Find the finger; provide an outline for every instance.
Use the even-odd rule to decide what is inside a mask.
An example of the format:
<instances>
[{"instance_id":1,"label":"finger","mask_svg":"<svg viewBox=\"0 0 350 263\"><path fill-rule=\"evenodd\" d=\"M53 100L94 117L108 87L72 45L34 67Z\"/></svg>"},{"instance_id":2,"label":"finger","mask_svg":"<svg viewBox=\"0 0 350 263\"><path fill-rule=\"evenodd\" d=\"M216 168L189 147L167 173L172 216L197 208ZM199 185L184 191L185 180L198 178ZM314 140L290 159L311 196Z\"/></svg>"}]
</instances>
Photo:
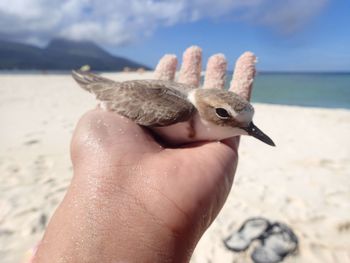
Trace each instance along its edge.
<instances>
[{"instance_id":1,"label":"finger","mask_svg":"<svg viewBox=\"0 0 350 263\"><path fill-rule=\"evenodd\" d=\"M203 88L215 88L224 89L226 77L227 63L225 56L222 54L215 54L209 58L206 69L205 79Z\"/></svg>"},{"instance_id":2,"label":"finger","mask_svg":"<svg viewBox=\"0 0 350 263\"><path fill-rule=\"evenodd\" d=\"M154 77L155 79L164 80L174 80L175 75L177 66L177 61L178 63L176 56L171 54L166 54L160 59L154 73Z\"/></svg>"},{"instance_id":3,"label":"finger","mask_svg":"<svg viewBox=\"0 0 350 263\"><path fill-rule=\"evenodd\" d=\"M184 52L183 57L182 65L180 70L179 77L178 81L192 86L198 87L200 84L201 71L202 51L198 46L191 46Z\"/></svg>"},{"instance_id":4,"label":"finger","mask_svg":"<svg viewBox=\"0 0 350 263\"><path fill-rule=\"evenodd\" d=\"M234 92L246 99L250 101L251 93L252 93L254 77L256 72L255 65L257 60L255 55L251 52L244 52L239 58L236 63L235 69L229 90Z\"/></svg>"}]
</instances>

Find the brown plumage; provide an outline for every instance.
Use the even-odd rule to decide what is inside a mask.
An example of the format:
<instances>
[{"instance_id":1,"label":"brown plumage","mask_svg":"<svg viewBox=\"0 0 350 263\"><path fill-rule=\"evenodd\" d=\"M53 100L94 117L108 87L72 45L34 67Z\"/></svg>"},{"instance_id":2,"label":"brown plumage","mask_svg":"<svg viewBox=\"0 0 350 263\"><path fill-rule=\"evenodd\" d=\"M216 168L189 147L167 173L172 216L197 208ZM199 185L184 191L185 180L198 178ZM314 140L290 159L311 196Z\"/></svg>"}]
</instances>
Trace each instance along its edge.
<instances>
[{"instance_id":1,"label":"brown plumage","mask_svg":"<svg viewBox=\"0 0 350 263\"><path fill-rule=\"evenodd\" d=\"M188 101L186 95L192 88L190 86L170 81L152 80L137 80L121 82L116 82L86 71L73 71L72 76L82 88L96 95L96 98L103 103L106 108L130 119L143 126L155 127L166 126L180 122L186 121L190 119L195 109L194 105Z\"/></svg>"}]
</instances>

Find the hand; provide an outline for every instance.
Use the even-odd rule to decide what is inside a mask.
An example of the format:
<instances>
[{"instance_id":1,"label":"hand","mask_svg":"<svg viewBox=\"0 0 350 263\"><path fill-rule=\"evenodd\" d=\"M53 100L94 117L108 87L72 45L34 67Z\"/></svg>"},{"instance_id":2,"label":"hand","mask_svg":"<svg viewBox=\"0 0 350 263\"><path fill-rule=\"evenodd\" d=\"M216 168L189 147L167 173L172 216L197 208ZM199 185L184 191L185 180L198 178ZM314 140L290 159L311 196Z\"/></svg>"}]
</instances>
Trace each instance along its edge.
<instances>
[{"instance_id":1,"label":"hand","mask_svg":"<svg viewBox=\"0 0 350 263\"><path fill-rule=\"evenodd\" d=\"M237 164L238 137L224 142L199 143L170 149L162 146L155 141L148 131L129 120L114 113L96 109L85 114L77 125L71 144L71 152L74 174L71 184L64 199L52 218L33 262L188 262L196 244L202 235L215 218L222 207L230 190ZM248 99L250 95L254 73L254 65L255 57L250 53L244 53L237 63L232 89ZM199 86L201 64L201 52L199 48L192 47L185 52L182 66L178 81ZM222 55L215 55L209 59L204 87L224 87L226 69L226 61ZM167 55L160 61L155 73L159 79L174 79L176 67L176 57Z\"/></svg>"}]
</instances>

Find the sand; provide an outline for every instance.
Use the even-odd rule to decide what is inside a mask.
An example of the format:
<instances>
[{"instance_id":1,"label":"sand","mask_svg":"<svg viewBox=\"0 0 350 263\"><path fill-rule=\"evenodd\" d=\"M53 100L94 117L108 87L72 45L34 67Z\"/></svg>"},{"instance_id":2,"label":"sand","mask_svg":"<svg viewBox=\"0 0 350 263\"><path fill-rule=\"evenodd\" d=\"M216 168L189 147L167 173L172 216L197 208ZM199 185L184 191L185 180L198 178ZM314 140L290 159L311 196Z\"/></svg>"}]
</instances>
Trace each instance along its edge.
<instances>
[{"instance_id":1,"label":"sand","mask_svg":"<svg viewBox=\"0 0 350 263\"><path fill-rule=\"evenodd\" d=\"M216 220L198 244L192 259L192 263L207 262L250 262L249 251L239 254L226 250L222 241L246 219L252 216L263 216L271 220L278 220L288 224L300 238L300 248L298 254L286 259L285 262L350 262L350 110L309 108L274 105L255 104L256 112L255 123L272 137L277 144L276 148L269 147L251 138L242 138L240 150L240 161L233 188L225 206ZM72 171L69 154L69 145L72 132L77 121L82 114L95 106L94 98L79 89L69 75L0 75L0 174L0 257L2 263L14 263L22 260L27 250L39 241L50 217L64 195L72 175ZM121 73L105 75L120 80L151 77L150 73Z\"/></svg>"}]
</instances>

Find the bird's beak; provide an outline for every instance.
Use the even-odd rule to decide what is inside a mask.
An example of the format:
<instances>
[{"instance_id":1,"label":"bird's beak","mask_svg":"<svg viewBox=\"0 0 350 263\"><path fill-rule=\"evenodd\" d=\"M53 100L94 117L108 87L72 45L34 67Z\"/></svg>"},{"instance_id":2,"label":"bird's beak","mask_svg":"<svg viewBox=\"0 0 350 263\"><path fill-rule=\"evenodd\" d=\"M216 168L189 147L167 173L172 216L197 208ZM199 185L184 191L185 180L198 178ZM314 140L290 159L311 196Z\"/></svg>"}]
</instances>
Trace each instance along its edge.
<instances>
[{"instance_id":1,"label":"bird's beak","mask_svg":"<svg viewBox=\"0 0 350 263\"><path fill-rule=\"evenodd\" d=\"M243 127L242 129L244 130L250 135L262 141L271 146L275 146L274 142L265 134L257 127L252 123L254 122L250 122L249 126L247 127Z\"/></svg>"}]
</instances>

